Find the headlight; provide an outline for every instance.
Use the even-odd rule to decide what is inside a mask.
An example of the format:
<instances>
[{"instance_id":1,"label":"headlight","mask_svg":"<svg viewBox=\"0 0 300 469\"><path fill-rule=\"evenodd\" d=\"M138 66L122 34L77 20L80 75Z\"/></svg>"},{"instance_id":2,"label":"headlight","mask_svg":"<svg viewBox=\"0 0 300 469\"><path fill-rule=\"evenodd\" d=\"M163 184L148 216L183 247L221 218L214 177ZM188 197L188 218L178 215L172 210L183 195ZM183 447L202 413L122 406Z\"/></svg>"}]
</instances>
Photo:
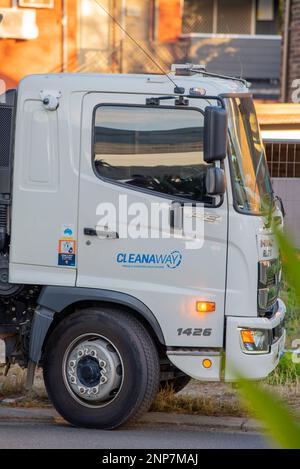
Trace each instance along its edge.
<instances>
[{"instance_id":1,"label":"headlight","mask_svg":"<svg viewBox=\"0 0 300 469\"><path fill-rule=\"evenodd\" d=\"M270 336L268 330L250 329L240 329L241 344L242 350L246 353L269 353L270 349Z\"/></svg>"}]
</instances>

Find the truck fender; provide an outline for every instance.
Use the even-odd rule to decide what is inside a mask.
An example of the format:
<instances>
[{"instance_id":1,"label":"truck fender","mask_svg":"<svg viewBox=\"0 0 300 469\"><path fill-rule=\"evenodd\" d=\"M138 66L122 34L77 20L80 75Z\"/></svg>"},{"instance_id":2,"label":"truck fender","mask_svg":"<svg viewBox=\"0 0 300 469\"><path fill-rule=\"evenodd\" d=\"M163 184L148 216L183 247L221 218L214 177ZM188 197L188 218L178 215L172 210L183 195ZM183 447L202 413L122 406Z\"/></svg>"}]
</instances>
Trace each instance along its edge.
<instances>
[{"instance_id":1,"label":"truck fender","mask_svg":"<svg viewBox=\"0 0 300 469\"><path fill-rule=\"evenodd\" d=\"M30 353L29 360L38 363L40 359L45 338L53 320L55 314L61 313L68 307L79 302L92 301L98 301L117 304L125 306L133 310L145 320L152 328L158 340L161 344L165 345L165 340L160 326L156 318L150 309L142 302L133 296L120 292L108 290L96 289L77 287L68 287L48 286L43 288L38 299L38 307L35 313L32 327L30 345Z\"/></svg>"}]
</instances>

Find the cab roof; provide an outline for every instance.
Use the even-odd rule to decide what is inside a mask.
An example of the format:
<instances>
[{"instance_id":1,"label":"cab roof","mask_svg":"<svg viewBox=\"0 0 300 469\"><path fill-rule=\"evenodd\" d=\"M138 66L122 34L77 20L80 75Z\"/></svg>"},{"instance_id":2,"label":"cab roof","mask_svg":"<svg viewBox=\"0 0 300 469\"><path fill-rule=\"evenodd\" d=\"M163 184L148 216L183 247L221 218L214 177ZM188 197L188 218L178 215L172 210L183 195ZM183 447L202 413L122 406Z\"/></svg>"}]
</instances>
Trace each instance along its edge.
<instances>
[{"instance_id":1,"label":"cab roof","mask_svg":"<svg viewBox=\"0 0 300 469\"><path fill-rule=\"evenodd\" d=\"M165 75L143 74L64 74L31 75L23 79L19 85L19 92L32 95L31 94L45 89L61 91L62 94L76 92L135 93L139 93L147 95L174 95L174 82L179 87L185 88L185 94L189 94L191 88L203 88L206 92L206 96L218 96L223 94L242 93L249 93L248 87L243 83L234 79L196 75L188 76L177 76L173 73L168 74L169 78Z\"/></svg>"}]
</instances>

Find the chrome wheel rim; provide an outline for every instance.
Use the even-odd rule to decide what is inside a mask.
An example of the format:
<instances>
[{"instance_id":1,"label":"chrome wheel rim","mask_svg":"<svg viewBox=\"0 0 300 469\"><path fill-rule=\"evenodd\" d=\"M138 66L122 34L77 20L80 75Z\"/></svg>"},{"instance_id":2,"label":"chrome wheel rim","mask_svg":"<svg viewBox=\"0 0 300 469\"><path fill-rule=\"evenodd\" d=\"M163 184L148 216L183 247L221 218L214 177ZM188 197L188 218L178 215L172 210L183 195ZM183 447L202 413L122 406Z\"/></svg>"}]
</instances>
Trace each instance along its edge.
<instances>
[{"instance_id":1,"label":"chrome wheel rim","mask_svg":"<svg viewBox=\"0 0 300 469\"><path fill-rule=\"evenodd\" d=\"M87 407L103 407L111 403L118 395L122 387L123 381L123 371L124 369L120 353L114 344L102 335L92 334L85 334L75 339L69 346L64 354L62 371L65 384L69 392L74 399L81 404Z\"/></svg>"}]
</instances>

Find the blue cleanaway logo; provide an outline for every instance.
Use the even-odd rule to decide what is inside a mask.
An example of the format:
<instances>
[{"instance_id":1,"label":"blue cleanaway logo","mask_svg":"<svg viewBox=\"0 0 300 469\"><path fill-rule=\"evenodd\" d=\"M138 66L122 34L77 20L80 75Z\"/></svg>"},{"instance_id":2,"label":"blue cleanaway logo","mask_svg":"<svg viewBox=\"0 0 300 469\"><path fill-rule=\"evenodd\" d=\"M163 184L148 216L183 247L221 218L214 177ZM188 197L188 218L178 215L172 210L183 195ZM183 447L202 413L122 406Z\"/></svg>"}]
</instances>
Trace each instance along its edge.
<instances>
[{"instance_id":1,"label":"blue cleanaway logo","mask_svg":"<svg viewBox=\"0 0 300 469\"><path fill-rule=\"evenodd\" d=\"M182 263L183 258L182 254L178 251L173 251L170 253L165 254L143 253L118 253L116 257L117 264L127 268L146 268L175 269L179 267Z\"/></svg>"}]
</instances>

